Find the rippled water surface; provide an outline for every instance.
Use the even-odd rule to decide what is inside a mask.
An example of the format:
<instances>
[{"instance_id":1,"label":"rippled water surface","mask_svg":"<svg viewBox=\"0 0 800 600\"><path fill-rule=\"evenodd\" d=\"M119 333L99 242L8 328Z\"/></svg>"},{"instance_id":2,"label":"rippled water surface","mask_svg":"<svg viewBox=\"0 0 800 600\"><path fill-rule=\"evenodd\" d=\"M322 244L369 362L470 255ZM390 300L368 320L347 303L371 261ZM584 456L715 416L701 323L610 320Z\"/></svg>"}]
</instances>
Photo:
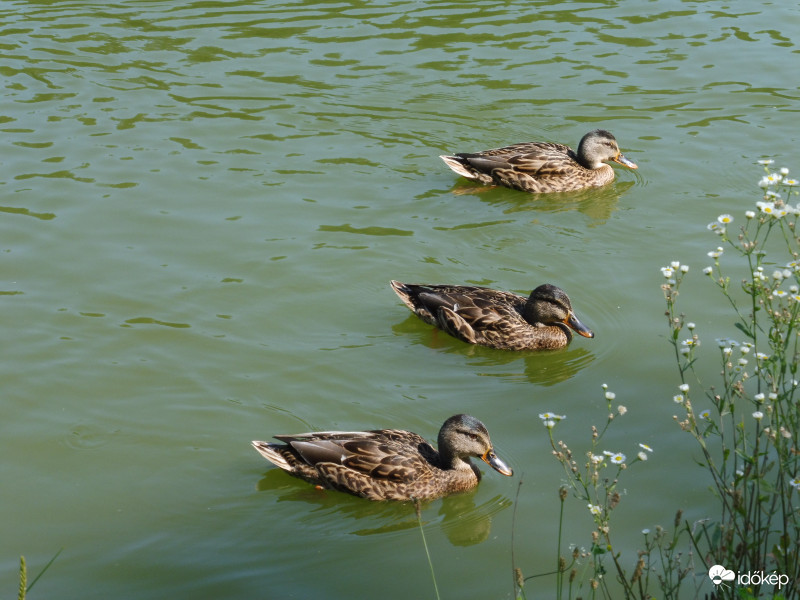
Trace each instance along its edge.
<instances>
[{"instance_id":1,"label":"rippled water surface","mask_svg":"<svg viewBox=\"0 0 800 600\"><path fill-rule=\"evenodd\" d=\"M485 421L499 454L516 469L511 480L489 471L476 492L427 504L421 514L441 597L512 598L512 565L531 575L554 567L560 472L538 415L546 410L568 415L555 432L583 456L591 425L605 422L604 382L629 409L605 438L609 449L634 455L639 441L655 448L650 460L626 472L615 535L633 565L641 529L670 524L678 507L691 519L708 516L714 505L687 439L672 422L676 375L665 338L659 268L674 259L692 265L681 301L704 339L730 333L731 318L700 272L717 242L705 225L725 211L738 217L757 200L758 159L770 157L797 169L799 91L796 76L800 11L794 3L690 1L268 2L129 2L0 2L0 163L0 297L3 331L0 519L3 523L0 588L6 596L16 590L19 555L24 554L33 575L62 547L62 552L29 597L144 598L421 598L434 593L416 514L409 505L383 505L315 489L268 466L250 447L249 440L314 429L409 428L433 440L445 417L464 411ZM543 281L563 286L596 339L577 339L565 352L513 354L465 345L414 319L388 287L388 281L475 283L526 293ZM586 130L611 129L639 171L618 169L615 184L591 192L537 197L510 190L479 188L450 172L437 155L541 138L575 145ZM592 523L584 505L571 500L564 541L589 546ZM540 577L530 586L549 591L554 581Z\"/></svg>"}]
</instances>

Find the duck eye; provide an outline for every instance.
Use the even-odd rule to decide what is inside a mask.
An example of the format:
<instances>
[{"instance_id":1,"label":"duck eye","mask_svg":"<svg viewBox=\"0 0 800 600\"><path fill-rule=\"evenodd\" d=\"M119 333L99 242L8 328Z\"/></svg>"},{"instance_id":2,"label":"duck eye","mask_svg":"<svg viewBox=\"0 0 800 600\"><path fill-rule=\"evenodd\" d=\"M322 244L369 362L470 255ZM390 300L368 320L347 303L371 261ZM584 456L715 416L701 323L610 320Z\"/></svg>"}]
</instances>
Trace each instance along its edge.
<instances>
[{"instance_id":1,"label":"duck eye","mask_svg":"<svg viewBox=\"0 0 800 600\"><path fill-rule=\"evenodd\" d=\"M459 433L475 441L480 442L482 439L480 435L472 431L466 430L460 430Z\"/></svg>"}]
</instances>

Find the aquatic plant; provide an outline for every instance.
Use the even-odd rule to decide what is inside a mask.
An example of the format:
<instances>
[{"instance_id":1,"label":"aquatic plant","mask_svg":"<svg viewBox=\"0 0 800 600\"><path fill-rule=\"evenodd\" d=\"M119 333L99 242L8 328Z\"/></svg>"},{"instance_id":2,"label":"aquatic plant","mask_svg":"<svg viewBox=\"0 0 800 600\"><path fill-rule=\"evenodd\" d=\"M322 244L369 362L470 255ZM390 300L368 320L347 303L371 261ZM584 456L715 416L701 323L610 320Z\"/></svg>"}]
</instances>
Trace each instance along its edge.
<instances>
[{"instance_id":1,"label":"aquatic plant","mask_svg":"<svg viewBox=\"0 0 800 600\"><path fill-rule=\"evenodd\" d=\"M644 542L630 571L622 563L622 554L612 543L611 517L619 501L619 479L628 466L647 459L651 449L642 443L632 462L617 449L602 449L601 439L616 416L624 414L624 407L612 408L614 393L604 390L609 413L603 430L592 427L592 437L585 463L579 464L567 444L553 438L553 430L563 418L546 413L540 416L549 433L554 456L564 466L568 486L559 490L562 520L568 491L586 504L593 523L591 550L573 550L571 563L562 556L560 530L558 542L558 563L555 570L557 598L571 597L588 582L590 597L619 598L621 592L610 587L609 577L618 584L625 598L678 598L682 588L692 585L695 596L713 584L712 597L757 598L768 592L775 598L799 598L800 592L800 400L798 376L800 349L800 241L797 226L800 204L790 204L799 182L789 177L788 169L771 170L772 161L762 161L766 174L757 182L762 192L754 210L745 210L743 224L734 232L735 216L721 214L707 228L719 237L719 245L707 253L713 264L702 269L723 296L733 313L736 336L717 339L714 344L702 344L697 326L677 310L677 299L689 267L676 260L661 269L665 311L679 381L672 399L681 411L673 420L693 439L702 456L698 462L710 478L716 510L711 518L692 524L677 510L671 533L660 527L643 531ZM705 385L698 367L700 352L715 348L721 367L718 385ZM515 571L518 597L524 597L524 578L518 567Z\"/></svg>"},{"instance_id":2,"label":"aquatic plant","mask_svg":"<svg viewBox=\"0 0 800 600\"><path fill-rule=\"evenodd\" d=\"M800 408L797 379L800 325L800 241L796 227L800 206L789 203L799 182L789 177L788 169L771 172L771 161L763 161L765 174L758 183L763 193L754 210L744 212L744 222L735 233L730 231L734 218L724 213L707 227L719 236L721 245L707 253L714 263L703 270L734 310L739 341L734 337L715 340L721 364L720 385L704 387L695 367L700 340L693 323L677 312L676 304L686 267L671 262L672 274L662 286L667 307L666 315L680 379L680 393L674 398L684 412L675 418L681 429L692 436L703 455L703 465L710 475L720 511L717 518L690 532L691 540L709 568L718 564L735 573L757 573L783 575L774 587L762 578L746 585L756 597L768 586L778 590L785 597L797 597L800 580L800 557L797 550L800 539L800 442ZM739 278L727 273L741 268ZM691 337L680 341L686 329ZM693 392L696 383L701 391Z\"/></svg>"},{"instance_id":3,"label":"aquatic plant","mask_svg":"<svg viewBox=\"0 0 800 600\"><path fill-rule=\"evenodd\" d=\"M592 425L590 445L579 462L567 443L554 437L554 428L567 417L548 412L538 415L547 430L553 454L563 467L567 483L559 488L560 510L557 543L557 562L553 570L525 577L519 567L515 568L515 584L518 597L525 598L524 585L527 580L548 575L556 577L556 598L572 598L587 583L592 597L598 594L610 598L618 597L610 587L607 572L615 573L628 598L649 598L649 593L652 558L657 552L664 573L658 577L663 587L677 588L689 571L681 562L681 555L676 551L677 531L669 538L663 528L657 527L655 536L645 530L645 549L639 551L633 574L628 576L621 562L621 555L612 542L612 515L622 499L618 490L621 475L631 466L648 460L653 450L647 443L631 444L632 459L617 448L611 449L604 446L603 438L614 420L628 412L624 405L613 405L617 395L602 384L607 409L605 425L601 429ZM571 546L568 558L564 556L562 546L562 530L566 502L570 494L584 504L593 524L590 549L586 550L576 545ZM681 522L678 514L676 522Z\"/></svg>"},{"instance_id":4,"label":"aquatic plant","mask_svg":"<svg viewBox=\"0 0 800 600\"><path fill-rule=\"evenodd\" d=\"M20 556L19 585L18 596L18 600L25 600L27 593L32 589L35 584L53 563L62 551L63 547L52 557L30 584L28 584L27 575L27 568L26 561L24 556Z\"/></svg>"},{"instance_id":5,"label":"aquatic plant","mask_svg":"<svg viewBox=\"0 0 800 600\"><path fill-rule=\"evenodd\" d=\"M436 600L440 600L440 596L434 568L430 552L425 535L421 513L422 513L420 500L413 500L417 521L421 536L423 545L425 551L428 564L430 569L435 596Z\"/></svg>"}]
</instances>

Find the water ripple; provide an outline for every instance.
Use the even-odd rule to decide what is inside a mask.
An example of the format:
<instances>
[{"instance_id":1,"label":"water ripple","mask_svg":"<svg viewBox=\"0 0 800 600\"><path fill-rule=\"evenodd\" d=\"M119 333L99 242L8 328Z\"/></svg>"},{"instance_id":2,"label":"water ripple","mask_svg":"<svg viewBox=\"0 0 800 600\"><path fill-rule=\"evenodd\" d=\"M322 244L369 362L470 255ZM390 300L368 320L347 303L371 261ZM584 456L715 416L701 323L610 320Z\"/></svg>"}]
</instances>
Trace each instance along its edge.
<instances>
[{"instance_id":1,"label":"water ripple","mask_svg":"<svg viewBox=\"0 0 800 600\"><path fill-rule=\"evenodd\" d=\"M52 589L87 589L112 598L121 588L152 597L259 596L266 580L274 596L354 595L352 578L331 555L369 561L389 543L404 572L420 566L418 525L410 506L373 505L309 486L253 463L249 432L282 431L275 419L309 423L393 421L409 411L432 422L460 410L506 413L492 433L508 461L548 488L559 483L530 450L537 403L582 407L601 381L615 382L629 398L669 397L652 322L662 313L656 268L666 260L708 252L705 222L744 203L760 172L755 157L795 155L799 89L792 75L799 50L791 29L800 11L791 1L767 5L707 2L486 0L479 4L393 0L322 2L315 0L84 3L9 1L0 5L0 69L4 101L0 110L4 325L14 348L3 363L5 440L20 451L2 465L15 475L2 513L6 546L26 548L32 523L49 514L57 535L42 528L42 543L58 546L61 533L75 541L73 568L52 571ZM569 290L579 315L598 335L553 353L506 353L467 346L410 316L386 287L389 279L474 282L505 287L550 280ZM510 190L463 185L437 158L437 154L542 139L572 144L595 127L609 127L641 170L619 173L615 184L584 194L535 197ZM448 548L433 560L442 571L462 574L451 595L493 597L507 588L508 491L514 481L487 475L474 494L428 504L422 515L433 545L481 543L481 549ZM398 561L371 561L355 593L424 597L430 582L407 577L400 591L387 588ZM631 506L646 523L680 491L695 489L683 468L662 468L652 502ZM630 426L659 435L652 402ZM521 536L520 549L536 557L538 536ZM681 300L712 305L702 290ZM61 453L39 440L61 440Z\"/></svg>"}]
</instances>

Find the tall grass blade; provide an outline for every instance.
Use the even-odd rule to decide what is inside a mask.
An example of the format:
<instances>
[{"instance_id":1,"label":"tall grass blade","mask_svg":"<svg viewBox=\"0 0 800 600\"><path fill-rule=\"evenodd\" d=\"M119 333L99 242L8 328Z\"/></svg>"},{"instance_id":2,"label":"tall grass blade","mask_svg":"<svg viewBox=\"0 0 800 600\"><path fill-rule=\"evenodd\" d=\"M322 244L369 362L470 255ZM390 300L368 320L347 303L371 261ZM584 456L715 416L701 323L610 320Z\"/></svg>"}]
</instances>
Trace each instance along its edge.
<instances>
[{"instance_id":1,"label":"tall grass blade","mask_svg":"<svg viewBox=\"0 0 800 600\"><path fill-rule=\"evenodd\" d=\"M53 563L63 550L61 547L56 553L44 567L38 575L34 579L27 588L27 592L31 590L35 584Z\"/></svg>"},{"instance_id":2,"label":"tall grass blade","mask_svg":"<svg viewBox=\"0 0 800 600\"><path fill-rule=\"evenodd\" d=\"M422 539L430 569L435 593L436 600L440 600L440 596L437 584L433 565L428 546L426 540L423 526L421 518L421 509L419 501L415 499L415 508Z\"/></svg>"}]
</instances>

